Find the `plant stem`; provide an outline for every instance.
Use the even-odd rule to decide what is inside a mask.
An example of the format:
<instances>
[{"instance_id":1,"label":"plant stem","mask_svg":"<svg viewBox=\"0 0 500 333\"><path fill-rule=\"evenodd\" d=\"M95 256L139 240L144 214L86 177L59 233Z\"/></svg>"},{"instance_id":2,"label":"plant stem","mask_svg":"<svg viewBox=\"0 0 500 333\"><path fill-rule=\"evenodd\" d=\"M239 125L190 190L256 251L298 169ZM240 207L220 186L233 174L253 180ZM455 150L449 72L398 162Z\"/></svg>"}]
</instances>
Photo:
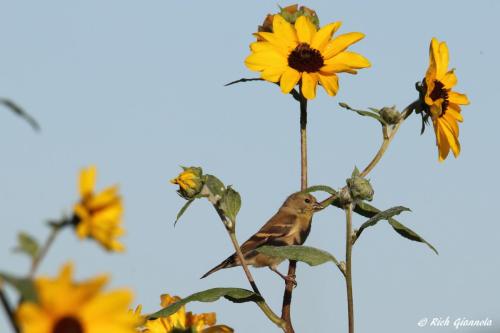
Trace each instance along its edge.
<instances>
[{"instance_id":1,"label":"plant stem","mask_svg":"<svg viewBox=\"0 0 500 333\"><path fill-rule=\"evenodd\" d=\"M251 286L253 291L260 296L262 296L249 269L236 237L235 230L235 223L230 224L232 227L229 228L226 222L226 217L221 209L214 203L214 207L227 230L234 248L237 256L241 263L241 265L249 282ZM268 305L263 298L262 301L256 303L270 320L285 331L286 322L276 315Z\"/></svg>"},{"instance_id":2,"label":"plant stem","mask_svg":"<svg viewBox=\"0 0 500 333\"><path fill-rule=\"evenodd\" d=\"M0 281L0 301L4 309L14 331L14 332L18 333L21 331L20 330L16 321L15 316L15 315L9 302L2 288L2 281Z\"/></svg>"},{"instance_id":3,"label":"plant stem","mask_svg":"<svg viewBox=\"0 0 500 333\"><path fill-rule=\"evenodd\" d=\"M352 203L348 203L344 209L346 216L346 261L345 276L347 293L348 313L348 321L349 333L354 333L354 309L353 302L352 279L352 216Z\"/></svg>"},{"instance_id":4,"label":"plant stem","mask_svg":"<svg viewBox=\"0 0 500 333\"><path fill-rule=\"evenodd\" d=\"M300 132L301 166L301 190L305 190L307 187L307 182L308 176L307 169L307 130L306 132L307 124L307 99L300 93ZM292 281L287 281L283 298L282 313L282 319L286 321L287 325L286 333L293 333L295 332L292 325L290 311L292 296L294 285ZM295 276L297 262L293 260L289 260L288 276Z\"/></svg>"},{"instance_id":5,"label":"plant stem","mask_svg":"<svg viewBox=\"0 0 500 333\"><path fill-rule=\"evenodd\" d=\"M241 263L246 276L252 288L255 293L261 295L261 294L250 271L249 270L242 252L240 247L236 238L235 232L233 231L229 231L229 234L236 253Z\"/></svg>"},{"instance_id":6,"label":"plant stem","mask_svg":"<svg viewBox=\"0 0 500 333\"><path fill-rule=\"evenodd\" d=\"M74 221L66 219L61 220L63 221L51 224L51 231L47 239L35 258L33 259L29 274L29 278L33 278L41 262L46 255L48 251L53 243L60 230L64 227L71 224Z\"/></svg>"},{"instance_id":7,"label":"plant stem","mask_svg":"<svg viewBox=\"0 0 500 333\"><path fill-rule=\"evenodd\" d=\"M413 111L417 105L419 101L415 101L409 105L402 111L400 120L394 125L392 129L388 130L385 124L383 127L383 140L382 144L377 153L371 161L360 174L361 177L366 177L371 171L379 162L389 146L391 142L395 136L401 125L406 119Z\"/></svg>"}]
</instances>

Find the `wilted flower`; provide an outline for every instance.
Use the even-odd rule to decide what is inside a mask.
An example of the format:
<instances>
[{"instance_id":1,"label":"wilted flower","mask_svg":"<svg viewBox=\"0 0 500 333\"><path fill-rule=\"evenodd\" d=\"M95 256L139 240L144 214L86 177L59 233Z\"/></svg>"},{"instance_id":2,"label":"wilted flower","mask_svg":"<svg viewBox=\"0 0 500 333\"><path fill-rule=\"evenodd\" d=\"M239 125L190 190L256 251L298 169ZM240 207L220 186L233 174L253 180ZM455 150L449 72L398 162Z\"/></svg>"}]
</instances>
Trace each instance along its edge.
<instances>
[{"instance_id":1,"label":"wilted flower","mask_svg":"<svg viewBox=\"0 0 500 333\"><path fill-rule=\"evenodd\" d=\"M272 17L272 32L257 32L258 40L250 45L251 53L245 60L245 64L250 70L259 71L264 80L279 83L283 93L289 93L298 83L304 97L308 99L315 99L317 83L320 83L329 95L334 96L338 90L338 78L336 74L342 72L356 74L358 69L371 66L369 62L363 55L345 50L351 45L363 38L365 34L354 32L340 35L332 39L333 34L338 30L341 24L340 22L331 23L318 30L309 17L303 15L298 17L293 25L286 20L282 15L277 14Z\"/></svg>"},{"instance_id":2,"label":"wilted flower","mask_svg":"<svg viewBox=\"0 0 500 333\"><path fill-rule=\"evenodd\" d=\"M202 173L202 169L198 167L182 167L183 171L175 178L170 180L171 183L179 185L178 193L185 199L190 199L194 198L198 194L199 194L203 186Z\"/></svg>"},{"instance_id":3,"label":"wilted flower","mask_svg":"<svg viewBox=\"0 0 500 333\"><path fill-rule=\"evenodd\" d=\"M182 306L177 312L167 317L161 317L153 320L149 320L145 323L143 332L152 333L180 333L184 332L189 333L215 333L234 332L230 327L223 325L215 325L216 321L216 314L212 313L194 314L185 310L185 306ZM173 297L167 294L161 295L161 306L166 307L180 300L180 298L176 296Z\"/></svg>"},{"instance_id":4,"label":"wilted flower","mask_svg":"<svg viewBox=\"0 0 500 333\"><path fill-rule=\"evenodd\" d=\"M103 246L107 251L124 251L124 246L116 239L124 234L124 230L121 226L123 210L122 200L118 193L118 186L109 187L100 193L94 193L97 172L95 166L89 166L91 167L81 170L79 181L80 201L74 205L74 214L76 218L76 232L79 238L93 238Z\"/></svg>"},{"instance_id":5,"label":"wilted flower","mask_svg":"<svg viewBox=\"0 0 500 333\"><path fill-rule=\"evenodd\" d=\"M61 269L58 277L53 279L47 278L39 278L34 281L38 298L38 302L22 302L17 311L17 317L22 333L82 333L107 332L134 333L137 324L137 319L127 311L132 299L132 293L127 290L117 290L109 292L100 291L108 281L107 276L99 276L83 282L72 282L72 266L68 264Z\"/></svg>"},{"instance_id":6,"label":"wilted flower","mask_svg":"<svg viewBox=\"0 0 500 333\"><path fill-rule=\"evenodd\" d=\"M448 48L445 42L440 42L435 38L433 38L430 45L430 64L422 84L421 99L421 103L424 113L423 118L425 122L430 116L433 123L439 155L439 161L443 161L449 155L450 148L456 158L460 152L460 144L458 140L459 132L458 122L463 122L460 105L468 105L469 101L466 95L451 90L457 83L457 78L454 72L454 69L448 70L449 56Z\"/></svg>"},{"instance_id":7,"label":"wilted flower","mask_svg":"<svg viewBox=\"0 0 500 333\"><path fill-rule=\"evenodd\" d=\"M279 14L287 21L292 24L295 24L297 18L301 16L306 16L319 30L319 20L315 11L305 6L300 6L300 7L296 4L281 8ZM268 14L265 19L262 25L258 27L258 32L273 32L273 22L274 14ZM257 34L258 40L264 40L259 38Z\"/></svg>"}]
</instances>

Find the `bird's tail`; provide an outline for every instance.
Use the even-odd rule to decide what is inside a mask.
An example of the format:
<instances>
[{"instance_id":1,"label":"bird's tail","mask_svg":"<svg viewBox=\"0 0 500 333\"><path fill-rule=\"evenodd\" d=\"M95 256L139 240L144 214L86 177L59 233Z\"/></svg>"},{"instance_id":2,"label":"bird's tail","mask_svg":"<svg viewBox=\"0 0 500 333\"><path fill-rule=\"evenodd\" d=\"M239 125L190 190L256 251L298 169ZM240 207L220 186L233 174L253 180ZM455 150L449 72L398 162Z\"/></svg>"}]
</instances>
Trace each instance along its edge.
<instances>
[{"instance_id":1,"label":"bird's tail","mask_svg":"<svg viewBox=\"0 0 500 333\"><path fill-rule=\"evenodd\" d=\"M228 268L236 266L235 260L235 256L233 255L232 255L218 265L213 268L203 275L200 279L202 279L215 272L221 269Z\"/></svg>"}]
</instances>

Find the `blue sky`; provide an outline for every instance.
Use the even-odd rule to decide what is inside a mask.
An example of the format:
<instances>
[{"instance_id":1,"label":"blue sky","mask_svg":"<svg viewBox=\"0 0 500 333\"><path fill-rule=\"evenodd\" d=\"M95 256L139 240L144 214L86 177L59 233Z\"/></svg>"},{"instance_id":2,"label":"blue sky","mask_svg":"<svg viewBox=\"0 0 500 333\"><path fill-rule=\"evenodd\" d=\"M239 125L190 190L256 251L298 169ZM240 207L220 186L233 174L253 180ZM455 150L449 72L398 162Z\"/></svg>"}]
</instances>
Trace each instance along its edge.
<instances>
[{"instance_id":1,"label":"blue sky","mask_svg":"<svg viewBox=\"0 0 500 333\"><path fill-rule=\"evenodd\" d=\"M267 13L276 11L276 2L252 2L94 1L73 3L52 0L41 2L2 2L0 13L0 96L12 98L36 117L43 129L39 134L4 109L0 110L1 153L0 180L0 269L22 274L30 267L27 259L11 252L18 230L26 230L42 239L48 234L43 222L69 211L77 198L76 179L81 167L97 164L99 189L118 182L125 201L126 254L107 254L91 241L78 241L69 229L60 236L40 270L53 276L64 261L73 260L79 279L105 272L112 274L112 286L128 286L134 290L136 303L142 303L146 312L158 309L161 292L184 296L199 290L220 286L249 287L240 269L225 270L200 281L200 276L231 253L231 244L215 214L205 201L195 202L174 230L173 221L183 202L168 181L179 172L179 165L197 165L238 189L243 199L237 230L241 242L255 232L278 208L287 195L299 189L298 105L291 97L281 94L275 85L260 82L224 87L225 83L243 77L256 77L243 65L253 33ZM495 1L462 2L450 1L368 1L334 2L321 0L302 3L317 10L322 24L339 20L344 22L339 32L362 31L367 37L351 49L368 57L373 66L355 76L341 74L339 94L333 99L321 91L309 107L309 183L342 187L354 166L364 167L380 145L380 129L374 122L338 108L339 101L361 108L395 105L401 110L418 96L413 83L422 79L428 64L428 46L432 36L449 43L451 67L455 67L459 82L457 90L468 94L472 104L464 108L460 135L462 154L438 164L434 135L430 128L420 137L420 117L414 116L405 122L386 155L370 176L376 192L373 204L382 209L402 204L413 209L398 218L438 248L440 255L436 256L426 246L400 238L385 222L367 231L354 248L353 269L356 316L358 332L423 332L439 330L416 326L422 317L491 318L497 331L500 325L497 282L500 278L498 259L500 226L494 210L499 184L496 172L499 168L497 127L500 120L496 95L500 50L498 43L500 4ZM345 286L338 271L332 264L312 268L299 263L292 314L297 332L346 331ZM189 309L195 312L217 311L218 321L234 327L237 332L278 332L253 304L234 305L222 300L212 304L190 304ZM344 221L342 212L331 208L317 215L306 244L324 249L342 259L344 246ZM281 310L282 280L267 269L253 269L255 278L273 310ZM0 311L0 331L8 331L7 320ZM355 226L365 220L355 216ZM451 326L438 332L454 332Z\"/></svg>"}]
</instances>

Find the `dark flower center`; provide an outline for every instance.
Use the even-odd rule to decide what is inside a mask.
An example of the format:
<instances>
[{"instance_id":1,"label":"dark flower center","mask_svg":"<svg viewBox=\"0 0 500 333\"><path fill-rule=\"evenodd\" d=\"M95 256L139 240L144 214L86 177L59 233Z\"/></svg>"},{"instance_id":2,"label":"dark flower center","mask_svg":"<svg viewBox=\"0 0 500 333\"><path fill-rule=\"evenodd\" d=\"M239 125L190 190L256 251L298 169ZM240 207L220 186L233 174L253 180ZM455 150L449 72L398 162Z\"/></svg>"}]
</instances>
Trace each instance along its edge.
<instances>
[{"instance_id":1,"label":"dark flower center","mask_svg":"<svg viewBox=\"0 0 500 333\"><path fill-rule=\"evenodd\" d=\"M434 101L441 99L443 99L440 117L444 116L449 104L449 90L445 88L443 83L435 79L434 84L434 88L430 94L429 93L430 98Z\"/></svg>"},{"instance_id":2,"label":"dark flower center","mask_svg":"<svg viewBox=\"0 0 500 333\"><path fill-rule=\"evenodd\" d=\"M57 321L55 325L54 326L52 333L84 333L84 330L82 325L79 320L73 317L69 316L65 317L63 317Z\"/></svg>"},{"instance_id":3,"label":"dark flower center","mask_svg":"<svg viewBox=\"0 0 500 333\"><path fill-rule=\"evenodd\" d=\"M321 54L318 50L312 48L306 43L301 43L288 55L288 65L293 68L300 72L318 72L320 68L324 65L324 60Z\"/></svg>"}]
</instances>

